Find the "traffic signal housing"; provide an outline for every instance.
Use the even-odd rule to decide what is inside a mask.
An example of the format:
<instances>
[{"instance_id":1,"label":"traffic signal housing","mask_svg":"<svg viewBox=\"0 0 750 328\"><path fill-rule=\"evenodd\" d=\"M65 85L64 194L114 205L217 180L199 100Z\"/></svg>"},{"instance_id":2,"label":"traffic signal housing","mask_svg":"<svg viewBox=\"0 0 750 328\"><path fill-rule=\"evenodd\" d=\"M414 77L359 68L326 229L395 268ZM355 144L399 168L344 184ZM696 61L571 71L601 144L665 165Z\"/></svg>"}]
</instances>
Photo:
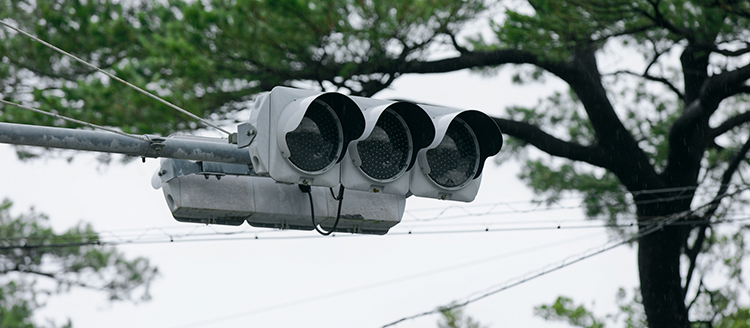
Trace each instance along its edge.
<instances>
[{"instance_id":1,"label":"traffic signal housing","mask_svg":"<svg viewBox=\"0 0 750 328\"><path fill-rule=\"evenodd\" d=\"M253 168L256 174L268 175L278 182L317 186L335 187L340 183L340 162L349 142L361 136L366 124L364 116L358 105L350 97L337 93L323 93L283 87L278 87L258 98L250 115L249 123L244 129L238 129L238 146L249 146Z\"/></svg>"},{"instance_id":2,"label":"traffic signal housing","mask_svg":"<svg viewBox=\"0 0 750 328\"><path fill-rule=\"evenodd\" d=\"M503 143L502 134L492 118L479 111L473 110L457 110L449 108L433 106L423 106L433 119L436 132L436 136L430 145L419 150L417 157L417 165L420 169L414 169L411 173L410 190L413 195L422 197L471 202L475 198L479 188L484 163L487 158L498 153Z\"/></svg>"},{"instance_id":3,"label":"traffic signal housing","mask_svg":"<svg viewBox=\"0 0 750 328\"><path fill-rule=\"evenodd\" d=\"M250 158L235 164L166 159L152 181L153 187L162 189L173 217L178 221L211 224L240 225L246 222L253 226L279 229L316 230L325 235L334 232L385 234L400 221L404 212L406 197L413 196L471 202L477 195L485 160L499 151L504 140L493 119L478 111L423 105L402 101L390 101L281 87L277 87L256 99L248 122L238 126L238 134L232 140L241 149L247 149Z\"/></svg>"},{"instance_id":4,"label":"traffic signal housing","mask_svg":"<svg viewBox=\"0 0 750 328\"><path fill-rule=\"evenodd\" d=\"M363 98L354 98L365 114L366 124L364 131L361 137L351 142L342 162L341 184L349 189L404 195L408 194L410 177L408 173L416 161L418 151L427 146L433 141L435 134L435 129L429 116L420 106L409 102L394 102Z\"/></svg>"},{"instance_id":5,"label":"traffic signal housing","mask_svg":"<svg viewBox=\"0 0 750 328\"><path fill-rule=\"evenodd\" d=\"M400 222L404 212L406 196L402 195L382 194L351 190L346 192L339 212L339 202L328 194L332 191L325 187L311 187L310 195L303 193L297 185L278 183L268 177L254 175L247 165L228 164L169 159L162 159L160 168L152 178L152 186L163 191L169 210L177 221L191 223L228 225L238 226L246 222L254 227L301 230L313 230L313 214L318 225L330 231L381 235Z\"/></svg>"},{"instance_id":6,"label":"traffic signal housing","mask_svg":"<svg viewBox=\"0 0 750 328\"><path fill-rule=\"evenodd\" d=\"M408 102L382 100L282 87L277 87L257 99L251 112L249 122L238 127L238 146L249 148L254 174L269 176L277 182L295 184L330 187L341 185L352 190L463 201L472 201L477 193L485 159L499 152L503 141L500 130L492 119L479 111L420 105Z\"/></svg>"}]
</instances>

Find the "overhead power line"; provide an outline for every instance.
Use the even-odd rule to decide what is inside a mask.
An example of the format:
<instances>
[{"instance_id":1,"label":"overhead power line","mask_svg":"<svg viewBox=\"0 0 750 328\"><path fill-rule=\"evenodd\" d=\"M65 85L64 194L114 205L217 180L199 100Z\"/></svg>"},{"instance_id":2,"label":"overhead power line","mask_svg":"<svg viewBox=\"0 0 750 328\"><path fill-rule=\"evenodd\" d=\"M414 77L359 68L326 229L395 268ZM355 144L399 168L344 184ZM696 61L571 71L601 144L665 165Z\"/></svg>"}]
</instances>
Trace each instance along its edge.
<instances>
[{"instance_id":1,"label":"overhead power line","mask_svg":"<svg viewBox=\"0 0 750 328\"><path fill-rule=\"evenodd\" d=\"M384 328L394 326L402 322L448 310L452 310L483 299L503 291L540 277L556 271L573 264L603 253L610 250L626 244L630 242L630 240L626 240L618 243L603 247L593 252L586 253L572 260L565 262L563 262L549 269L540 271L536 273L514 281L497 288L484 293L476 297L471 298L463 302L452 305L442 306L436 309L427 311L410 316L402 318L382 326Z\"/></svg>"},{"instance_id":2,"label":"overhead power line","mask_svg":"<svg viewBox=\"0 0 750 328\"><path fill-rule=\"evenodd\" d=\"M219 235L227 235L223 233L189 234L167 234L143 239L139 237L127 239L109 240L98 239L91 235L92 241L45 243L50 237L36 237L32 236L24 237L0 238L0 241L27 241L23 244L13 243L5 245L0 245L0 251L16 249L35 249L58 248L85 246L93 245L98 246L111 246L124 245L196 242L233 241L254 240L280 240L303 239L324 238L317 235L301 235L271 236L263 235L262 232L283 232L283 230L271 230L267 231L257 231L238 233L230 235L246 234L252 236L232 237L215 237ZM500 232L570 230L597 229L603 229L617 227L633 227L637 224L626 224L624 225L573 225L569 226L557 225L538 227L490 228L450 230L426 230L410 229L406 231L390 231L386 236L437 235ZM353 234L345 234L332 234L331 237L347 238L352 237L368 237L367 235ZM677 222L681 224L698 224L690 222ZM28 241L37 241L29 244Z\"/></svg>"},{"instance_id":3,"label":"overhead power line","mask_svg":"<svg viewBox=\"0 0 750 328\"><path fill-rule=\"evenodd\" d=\"M96 239L88 241L74 242L48 243L43 242L18 244L0 245L0 251L4 251L16 249L35 249L58 248L88 246L107 246L149 244L179 243L192 242L240 241L259 240L284 240L303 239L326 238L325 236L315 235L268 236L264 236L253 232L251 236L235 237L220 237L188 238L173 235L161 236L156 239L135 239L113 240L109 241ZM605 228L605 226L580 226L578 227L571 227L521 228L495 229L486 228L478 229L447 230L401 231L388 233L387 236L434 235L457 234L498 232L521 231L546 230L579 229L594 228ZM354 237L361 238L370 237L372 236L357 234L331 234L330 237L343 238L349 238ZM0 240L22 240L25 238L15 237L13 238L0 238ZM34 240L33 236L27 239Z\"/></svg>"},{"instance_id":4,"label":"overhead power line","mask_svg":"<svg viewBox=\"0 0 750 328\"><path fill-rule=\"evenodd\" d=\"M471 297L462 302L438 307L434 309L399 319L384 325L382 328L394 326L402 322L415 319L421 317L438 313L443 311L456 309L478 301L524 283L554 272L568 266L616 248L623 245L628 244L646 236L674 223L681 218L694 214L699 210L725 198L738 194L749 189L743 188L730 193L726 193L718 196L716 198L693 209L673 214L653 223L650 228L643 228L639 233L632 237L624 239L613 244L609 244L564 261L557 264L524 276L522 278L514 280L496 287L491 287L484 292L480 292L478 296Z\"/></svg>"},{"instance_id":5,"label":"overhead power line","mask_svg":"<svg viewBox=\"0 0 750 328\"><path fill-rule=\"evenodd\" d=\"M591 218L563 219L553 219L545 216L513 221L502 220L479 222L461 222L437 224L429 223L441 215L426 217L425 215L415 216L421 220L403 221L391 231L390 235L406 234L457 233L512 231L555 230L601 228L624 228L637 225L629 223L613 225L609 224L592 224L596 220ZM229 231L219 231L215 229L222 226L213 225L195 225L149 227L133 228L101 231L88 237L96 237L100 240L124 243L130 243L148 238L167 238L167 242L174 239L205 236L256 235L263 235L258 239L268 239L264 236L269 233L283 232L283 230L262 230L247 226L239 229L234 227ZM711 221L710 225L742 222L747 220L748 212L725 212L722 219ZM508 204L532 204L536 201L527 200L484 204L475 204L458 207L450 205L449 209L463 210L480 206L486 206L496 207ZM487 216L502 216L516 213L484 211L471 213L471 215L456 215L457 218L471 218ZM0 239L7 241L34 241L38 243L43 243L47 237L20 236ZM688 220L672 223L681 225L702 224L707 223L702 220ZM439 227L466 228L470 230L434 231L428 230ZM641 219L638 224L649 224L661 218ZM200 229L211 229L209 233L196 233ZM547 210L546 208L538 208L530 213L539 212ZM406 211L418 213L425 212L418 209ZM496 226L513 226L500 228ZM636 221L634 216L631 221Z\"/></svg>"},{"instance_id":6,"label":"overhead power line","mask_svg":"<svg viewBox=\"0 0 750 328\"><path fill-rule=\"evenodd\" d=\"M95 245L93 246L105 246L172 243L258 240L285 240L323 238L316 235L291 235L277 236L286 230L263 230L249 229L233 232L225 232L195 233L196 229L203 226L196 225L189 233L171 233L160 228L150 228L138 233L133 237L111 233L104 233L79 236L79 238L90 238L86 241L73 240L69 241L61 241L58 235L56 243L46 243L51 237L24 236L0 238L0 242L4 241L9 243L0 247L0 251L16 249L61 248ZM471 228L447 230L436 229L432 226L424 227L409 227L405 229L396 228L386 236L437 235L445 235L475 233L504 232L570 230L625 228L658 224L660 220L649 220L645 222L614 225L606 224L577 224L573 225L557 224L541 226L499 227L484 226L479 228ZM707 223L713 225L750 221L750 217L744 216L731 219L723 219ZM668 225L696 225L707 224L705 220L697 219L672 222ZM367 237L367 235L349 234L342 233L330 235L334 237L344 238L355 237ZM465 226L476 226L481 224L469 224ZM153 230L157 235L148 233Z\"/></svg>"},{"instance_id":7,"label":"overhead power line","mask_svg":"<svg viewBox=\"0 0 750 328\"><path fill-rule=\"evenodd\" d=\"M430 275L444 272L503 258L514 256L533 251L553 247L573 241L571 240L565 242L546 244L522 250L456 264L436 269L363 285L310 297L303 298L246 311L222 316L188 324L176 326L182 328L204 326L257 314L281 309L334 297L358 292L374 288L424 277ZM609 243L588 251L577 257L570 258L554 266L543 269L532 274L528 274L519 279L507 284L483 292L467 301L465 305L471 302L477 301L536 278L558 270L564 267L578 262L613 249L654 232L668 225L706 223L702 220L682 221L676 221L686 213L678 213L673 216L650 222L651 228L642 232L634 237L613 244ZM392 324L437 312L429 311L411 317L405 318ZM704 205L696 209L688 212L693 213L706 205ZM725 223L731 221L723 220L713 223ZM581 238L583 239L599 235L595 234Z\"/></svg>"},{"instance_id":8,"label":"overhead power line","mask_svg":"<svg viewBox=\"0 0 750 328\"><path fill-rule=\"evenodd\" d=\"M655 195L669 193L692 191L702 188L709 187L719 188L725 186L745 187L747 184L732 183L726 184L718 184L704 183L697 186L672 187L666 188L648 189L632 191L624 190L617 192L609 192L609 194L630 195L638 196L641 195ZM500 202L484 203L472 203L459 206L449 206L445 208L459 207L463 208L480 207L492 205L505 205L530 204L541 205L548 201L541 199L535 200L521 200ZM558 198L557 201L564 200L585 200L600 197L600 195L595 195L569 194ZM422 208L410 210L414 212L423 211L431 211L436 210L433 208ZM664 198L661 200L668 200L672 198Z\"/></svg>"},{"instance_id":9,"label":"overhead power line","mask_svg":"<svg viewBox=\"0 0 750 328\"><path fill-rule=\"evenodd\" d=\"M513 202L499 202L487 204L476 204L461 206L449 206L441 209L439 213L427 218L421 218L417 213L436 210L432 208L415 209L406 211L405 214L412 217L411 222L418 222L444 220L491 215L518 214L537 213L535 212L562 210L572 210L585 208L587 204L569 205L561 205L558 201L558 206L544 206L545 201L517 201ZM629 206L634 206L662 202L690 199L698 195L710 194L707 190L706 192L698 194L683 194L629 202L626 204L621 203L611 204L603 204L606 208ZM677 188L669 188L629 192L623 190L623 194L630 194L634 195L668 193L694 191L698 187L681 187ZM531 204L536 205L532 208L518 208L518 205ZM483 207L488 209L481 211L470 211L469 209ZM459 214L445 215L451 211L459 211ZM584 196L582 202L593 197L590 196ZM571 197L568 199L577 199L581 197ZM738 186L736 183L731 185Z\"/></svg>"},{"instance_id":10,"label":"overhead power line","mask_svg":"<svg viewBox=\"0 0 750 328\"><path fill-rule=\"evenodd\" d=\"M172 328L180 328L195 327L218 324L217 323L290 307L330 298L335 297L408 281L438 274L508 258L572 243L598 236L600 234L593 234L591 235L529 247L519 250L507 252L478 259L470 260L441 267L383 280L313 296L298 299L251 310L221 316L197 322L177 326Z\"/></svg>"},{"instance_id":11,"label":"overhead power line","mask_svg":"<svg viewBox=\"0 0 750 328\"><path fill-rule=\"evenodd\" d=\"M160 102L165 105L198 121L205 125L216 129L229 135L232 133L210 122L171 103L152 93L130 83L108 72L103 70L96 66L49 43L29 33L2 20L0 20L0 24L1 24L25 36L30 38L59 53L69 57L100 73L101 73L149 97Z\"/></svg>"}]
</instances>

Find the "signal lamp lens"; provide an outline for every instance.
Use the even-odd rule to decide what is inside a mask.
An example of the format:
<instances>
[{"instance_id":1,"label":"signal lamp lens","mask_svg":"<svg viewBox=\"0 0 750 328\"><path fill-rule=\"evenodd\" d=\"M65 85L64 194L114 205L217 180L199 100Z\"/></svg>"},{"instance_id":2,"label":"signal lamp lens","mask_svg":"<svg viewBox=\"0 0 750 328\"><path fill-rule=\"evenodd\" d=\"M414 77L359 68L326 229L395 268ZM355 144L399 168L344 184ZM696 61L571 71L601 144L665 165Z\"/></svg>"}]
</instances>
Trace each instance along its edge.
<instances>
[{"instance_id":1,"label":"signal lamp lens","mask_svg":"<svg viewBox=\"0 0 750 328\"><path fill-rule=\"evenodd\" d=\"M285 138L290 152L289 161L298 168L309 173L317 173L327 170L335 164L343 147L343 130L334 110L326 103L320 100L316 100L311 103L298 126L293 131L286 133Z\"/></svg>"},{"instance_id":2,"label":"signal lamp lens","mask_svg":"<svg viewBox=\"0 0 750 328\"><path fill-rule=\"evenodd\" d=\"M360 168L362 172L372 179L385 182L396 179L402 175L408 167L412 152L412 139L407 125L403 118L394 111L390 109L386 109L380 116L372 132L366 139L359 141L356 145L357 152L361 160Z\"/></svg>"},{"instance_id":3,"label":"signal lamp lens","mask_svg":"<svg viewBox=\"0 0 750 328\"><path fill-rule=\"evenodd\" d=\"M479 165L480 157L479 147L476 135L466 123L459 118L455 118L449 126L443 139L437 147L426 151L426 155L427 163L430 169L429 177L436 183L441 186L447 188L459 188L464 186L472 180L477 171Z\"/></svg>"}]
</instances>

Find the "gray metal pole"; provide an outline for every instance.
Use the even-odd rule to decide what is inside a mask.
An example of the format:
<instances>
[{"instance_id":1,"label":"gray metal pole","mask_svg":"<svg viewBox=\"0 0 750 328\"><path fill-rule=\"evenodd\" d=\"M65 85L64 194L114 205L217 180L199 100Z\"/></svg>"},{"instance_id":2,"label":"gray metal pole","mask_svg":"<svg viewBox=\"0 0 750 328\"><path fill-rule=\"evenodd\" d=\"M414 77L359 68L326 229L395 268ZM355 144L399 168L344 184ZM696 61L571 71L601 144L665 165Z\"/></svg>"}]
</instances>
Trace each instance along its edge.
<instances>
[{"instance_id":1,"label":"gray metal pole","mask_svg":"<svg viewBox=\"0 0 750 328\"><path fill-rule=\"evenodd\" d=\"M151 141L141 140L108 132L49 127L8 123L0 123L0 143L100 152L114 153L154 158L160 157L200 161L240 164L251 164L249 152L245 149L238 149L236 145L227 143L226 139L199 137L170 137L164 138L156 136L145 135Z\"/></svg>"}]
</instances>

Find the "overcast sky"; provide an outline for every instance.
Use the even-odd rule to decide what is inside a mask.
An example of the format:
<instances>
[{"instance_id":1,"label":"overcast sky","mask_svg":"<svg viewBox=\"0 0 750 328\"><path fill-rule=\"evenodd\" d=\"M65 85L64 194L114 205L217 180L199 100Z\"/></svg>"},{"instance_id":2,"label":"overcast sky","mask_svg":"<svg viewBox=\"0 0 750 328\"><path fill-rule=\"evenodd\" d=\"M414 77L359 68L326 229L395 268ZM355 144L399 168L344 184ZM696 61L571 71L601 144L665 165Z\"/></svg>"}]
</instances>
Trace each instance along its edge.
<instances>
[{"instance_id":1,"label":"overcast sky","mask_svg":"<svg viewBox=\"0 0 750 328\"><path fill-rule=\"evenodd\" d=\"M71 319L75 327L349 327L378 327L395 320L477 295L606 243L610 240L602 228L564 229L571 226L597 223L584 221L579 199L567 199L560 206L573 209L546 210L531 206L532 194L517 178L519 163L497 165L489 158L478 197L472 204L409 197L403 221L388 236L366 236L338 234L334 237L319 237L316 232L279 231L242 226L224 227L193 225L173 220L161 192L150 187L150 178L158 166L158 160L101 166L92 154L77 155L70 164L63 159L45 159L24 163L18 162L10 145L0 145L1 197L13 200L16 215L32 206L49 216L52 224L59 232L81 220L89 222L109 240L136 238L165 241L161 243L117 246L128 256L147 256L162 273L152 286L152 301L135 305L127 302L107 303L105 294L79 290L51 299L37 318ZM626 245L484 299L466 307L466 313L490 327L566 327L562 324L547 323L533 316L533 306L552 302L560 295L569 296L602 314L615 312L614 298L619 286L631 291L638 284L635 251ZM485 78L465 71L438 75L402 77L378 98L399 98L457 107L481 109L492 115L501 115L503 107L514 104L533 105L538 98L563 87L553 79L546 85L511 86L508 68L497 77ZM255 237L260 239L181 242L168 243L169 235L214 233L218 231L245 233L228 237ZM435 327L439 316L433 315L402 323L396 327ZM453 230L480 231L489 227L489 232L418 234L422 231ZM533 230L528 228L548 228L560 225L563 229ZM297 239L271 239L281 237L302 237Z\"/></svg>"}]
</instances>

